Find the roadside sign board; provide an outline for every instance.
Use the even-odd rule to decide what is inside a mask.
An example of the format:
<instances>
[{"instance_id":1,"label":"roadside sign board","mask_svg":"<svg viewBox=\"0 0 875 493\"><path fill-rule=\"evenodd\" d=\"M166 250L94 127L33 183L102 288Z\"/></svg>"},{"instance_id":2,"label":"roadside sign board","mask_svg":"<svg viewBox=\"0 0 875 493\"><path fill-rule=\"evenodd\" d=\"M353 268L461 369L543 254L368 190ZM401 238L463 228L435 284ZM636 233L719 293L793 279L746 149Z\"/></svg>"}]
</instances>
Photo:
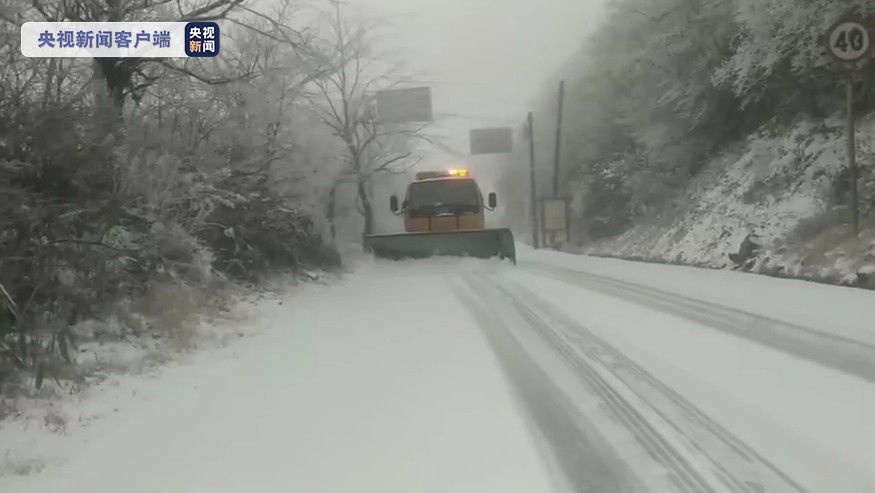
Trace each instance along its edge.
<instances>
[{"instance_id":1,"label":"roadside sign board","mask_svg":"<svg viewBox=\"0 0 875 493\"><path fill-rule=\"evenodd\" d=\"M506 128L490 128L474 129L470 131L470 151L472 155L481 154L504 154L513 152L513 129L508 127Z\"/></svg>"},{"instance_id":2,"label":"roadside sign board","mask_svg":"<svg viewBox=\"0 0 875 493\"><path fill-rule=\"evenodd\" d=\"M859 238L859 203L858 186L859 176L856 155L856 130L854 113L855 93L855 72L861 69L872 56L872 40L875 35L871 30L875 25L875 19L852 16L847 16L834 24L825 37L826 47L829 52L836 62L833 66L844 73L846 92L846 107L845 111L848 143L847 150L847 167L849 175L850 189L849 197L852 227L855 237Z\"/></svg>"},{"instance_id":3,"label":"roadside sign board","mask_svg":"<svg viewBox=\"0 0 875 493\"><path fill-rule=\"evenodd\" d=\"M428 86L410 88L386 90L377 92L376 97L378 118L381 123L398 124L431 122L433 118L431 90Z\"/></svg>"},{"instance_id":4,"label":"roadside sign board","mask_svg":"<svg viewBox=\"0 0 875 493\"><path fill-rule=\"evenodd\" d=\"M871 43L871 37L869 29L862 20L846 19L835 24L831 29L826 39L828 44L827 48L832 56L840 62L851 64L858 62L866 58L870 55Z\"/></svg>"},{"instance_id":5,"label":"roadside sign board","mask_svg":"<svg viewBox=\"0 0 875 493\"><path fill-rule=\"evenodd\" d=\"M567 204L565 199L561 198L549 198L542 201L543 227L544 231L551 232L556 232L565 231L567 227Z\"/></svg>"}]
</instances>

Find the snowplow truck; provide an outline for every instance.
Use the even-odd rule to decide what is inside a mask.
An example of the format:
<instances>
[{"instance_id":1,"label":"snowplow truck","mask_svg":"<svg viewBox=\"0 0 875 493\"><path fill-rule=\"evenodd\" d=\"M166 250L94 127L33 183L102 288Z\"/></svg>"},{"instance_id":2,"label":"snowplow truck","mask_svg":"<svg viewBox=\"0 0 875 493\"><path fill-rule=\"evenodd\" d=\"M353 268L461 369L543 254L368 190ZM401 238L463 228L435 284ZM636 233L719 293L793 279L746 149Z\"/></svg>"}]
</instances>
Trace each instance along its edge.
<instances>
[{"instance_id":1,"label":"snowplow truck","mask_svg":"<svg viewBox=\"0 0 875 493\"><path fill-rule=\"evenodd\" d=\"M405 198L399 206L398 196L390 197L390 209L397 216L403 216L405 233L364 235L363 242L365 250L379 257L391 259L422 258L438 255L510 259L515 265L516 259L513 235L508 228L485 229L485 210L495 210L497 203L496 193L490 193L485 203L479 187L467 170L454 170L417 173L415 179L408 186Z\"/></svg>"}]
</instances>

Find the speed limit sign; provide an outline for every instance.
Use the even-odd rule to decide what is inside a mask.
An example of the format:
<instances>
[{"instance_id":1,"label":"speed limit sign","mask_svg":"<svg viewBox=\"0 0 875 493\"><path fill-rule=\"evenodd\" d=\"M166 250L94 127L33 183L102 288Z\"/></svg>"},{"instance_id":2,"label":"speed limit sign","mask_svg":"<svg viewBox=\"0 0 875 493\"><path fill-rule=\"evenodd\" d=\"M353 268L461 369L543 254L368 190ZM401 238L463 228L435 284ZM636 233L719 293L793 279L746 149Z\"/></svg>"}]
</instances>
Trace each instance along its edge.
<instances>
[{"instance_id":1,"label":"speed limit sign","mask_svg":"<svg viewBox=\"0 0 875 493\"><path fill-rule=\"evenodd\" d=\"M840 61L850 63L860 61L868 56L871 42L869 32L865 26L859 22L855 21L842 21L833 27L828 37L828 47L832 55Z\"/></svg>"},{"instance_id":2,"label":"speed limit sign","mask_svg":"<svg viewBox=\"0 0 875 493\"><path fill-rule=\"evenodd\" d=\"M869 28L875 24L872 19L865 19L851 16L841 20L833 26L826 37L827 49L838 63L833 65L842 67L845 77L846 106L845 111L847 128L848 148L847 162L850 186L849 201L849 208L851 212L851 223L855 236L859 238L858 170L856 160L855 89L855 72L864 66L870 56L871 42Z\"/></svg>"}]
</instances>

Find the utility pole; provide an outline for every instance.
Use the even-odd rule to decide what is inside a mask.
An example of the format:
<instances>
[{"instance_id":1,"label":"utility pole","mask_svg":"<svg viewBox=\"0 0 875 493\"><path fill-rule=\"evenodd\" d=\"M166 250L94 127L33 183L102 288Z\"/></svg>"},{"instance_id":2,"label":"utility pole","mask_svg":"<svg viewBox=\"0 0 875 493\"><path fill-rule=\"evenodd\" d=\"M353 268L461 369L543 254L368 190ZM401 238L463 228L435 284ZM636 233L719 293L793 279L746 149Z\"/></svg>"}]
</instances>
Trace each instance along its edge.
<instances>
[{"instance_id":1,"label":"utility pole","mask_svg":"<svg viewBox=\"0 0 875 493\"><path fill-rule=\"evenodd\" d=\"M849 206L851 214L851 220L854 237L859 238L859 216L858 193L858 172L856 160L856 134L854 110L854 71L849 71L846 83L847 85L847 105L846 109L847 117L847 125L849 180Z\"/></svg>"},{"instance_id":2,"label":"utility pole","mask_svg":"<svg viewBox=\"0 0 875 493\"><path fill-rule=\"evenodd\" d=\"M530 202L531 216L532 242L533 248L537 249L540 247L539 242L539 228L537 200L537 193L535 167L535 150L533 113L529 111L527 119L527 131L529 139L530 169Z\"/></svg>"},{"instance_id":3,"label":"utility pole","mask_svg":"<svg viewBox=\"0 0 875 493\"><path fill-rule=\"evenodd\" d=\"M565 87L564 80L560 82L558 97L557 121L554 155L553 184L553 199L560 199L560 186L559 188L561 157L561 144L564 100L564 89ZM560 232L556 231L551 231L549 237L550 246L554 247L558 244L557 236ZM568 234L567 205L566 208L566 242L568 239Z\"/></svg>"},{"instance_id":4,"label":"utility pole","mask_svg":"<svg viewBox=\"0 0 875 493\"><path fill-rule=\"evenodd\" d=\"M563 116L564 96L564 81L561 80L559 89L556 137L554 155L553 193L554 198L559 198L559 182L561 158L561 143Z\"/></svg>"}]
</instances>

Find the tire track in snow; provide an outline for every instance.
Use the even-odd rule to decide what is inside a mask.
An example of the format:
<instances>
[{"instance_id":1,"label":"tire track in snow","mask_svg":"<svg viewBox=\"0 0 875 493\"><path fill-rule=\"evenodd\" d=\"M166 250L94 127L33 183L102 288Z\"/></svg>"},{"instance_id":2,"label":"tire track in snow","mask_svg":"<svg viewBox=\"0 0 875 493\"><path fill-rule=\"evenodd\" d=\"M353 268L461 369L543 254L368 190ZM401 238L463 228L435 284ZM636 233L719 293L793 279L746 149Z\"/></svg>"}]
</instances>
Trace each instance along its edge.
<instances>
[{"instance_id":1,"label":"tire track in snow","mask_svg":"<svg viewBox=\"0 0 875 493\"><path fill-rule=\"evenodd\" d=\"M547 306L532 293L521 287L512 289L494 282L490 284L468 277L467 282L479 290L493 289L525 320L529 327L545 341L574 369L623 426L627 428L649 454L668 471L677 491L692 493L724 491L743 493L782 492L803 492L803 488L680 396L639 367L617 350L575 322L550 316L557 310ZM495 306L497 311L505 306Z\"/></svg>"},{"instance_id":2,"label":"tire track in snow","mask_svg":"<svg viewBox=\"0 0 875 493\"><path fill-rule=\"evenodd\" d=\"M743 338L780 351L875 383L875 345L733 308L684 296L659 289L588 272L563 268L535 261L520 261L520 267L531 273L548 277L565 283L592 290L692 321L713 329Z\"/></svg>"},{"instance_id":3,"label":"tire track in snow","mask_svg":"<svg viewBox=\"0 0 875 493\"><path fill-rule=\"evenodd\" d=\"M708 459L718 476L735 491L754 492L789 491L797 493L807 491L785 473L668 386L653 376L617 349L559 310L554 306L523 287L517 285L513 294L506 288L502 288L517 299L524 298L524 303L538 311L541 317L549 321L548 325L558 329L556 337L567 340L577 351L578 357L595 359L610 373L631 390L679 436L684 437L687 446Z\"/></svg>"},{"instance_id":4,"label":"tire track in snow","mask_svg":"<svg viewBox=\"0 0 875 493\"><path fill-rule=\"evenodd\" d=\"M555 337L556 332L524 304L508 297L506 292L493 283L489 284L466 275L466 281L477 292L488 290L496 290L498 295L504 297L506 302L503 306L492 306L494 310L510 309L519 313L531 329L540 336L573 368L597 397L610 411L617 421L629 431L654 461L662 466L675 490L682 493L712 493L716 491L707 479L698 471L648 423L635 407L618 392L587 362L576 357L573 350L566 344ZM549 382L549 377L545 377L545 384ZM587 489L577 491L592 491Z\"/></svg>"},{"instance_id":5,"label":"tire track in snow","mask_svg":"<svg viewBox=\"0 0 875 493\"><path fill-rule=\"evenodd\" d=\"M587 424L573 402L528 355L524 347L503 324L490 305L476 302L470 293L457 292L458 298L478 322L504 371L510 380L526 413L530 417L539 442L549 448L547 461L563 479L557 481L559 489L577 492L610 493L631 493L649 491L637 481L635 475L609 444L605 443L595 430L587 429ZM482 287L477 286L475 292L482 293ZM464 280L473 287L469 279Z\"/></svg>"},{"instance_id":6,"label":"tire track in snow","mask_svg":"<svg viewBox=\"0 0 875 493\"><path fill-rule=\"evenodd\" d=\"M561 356L568 363L575 369L576 373L586 381L594 392L623 426L630 431L635 438L654 460L663 466L669 474L670 479L678 491L686 493L711 493L715 492L709 481L664 438L641 414L637 409L603 378L601 374L586 361L578 357L572 347L559 337L558 333L527 305L500 286L495 286L508 300L514 309L526 320L530 327L552 346Z\"/></svg>"}]
</instances>

